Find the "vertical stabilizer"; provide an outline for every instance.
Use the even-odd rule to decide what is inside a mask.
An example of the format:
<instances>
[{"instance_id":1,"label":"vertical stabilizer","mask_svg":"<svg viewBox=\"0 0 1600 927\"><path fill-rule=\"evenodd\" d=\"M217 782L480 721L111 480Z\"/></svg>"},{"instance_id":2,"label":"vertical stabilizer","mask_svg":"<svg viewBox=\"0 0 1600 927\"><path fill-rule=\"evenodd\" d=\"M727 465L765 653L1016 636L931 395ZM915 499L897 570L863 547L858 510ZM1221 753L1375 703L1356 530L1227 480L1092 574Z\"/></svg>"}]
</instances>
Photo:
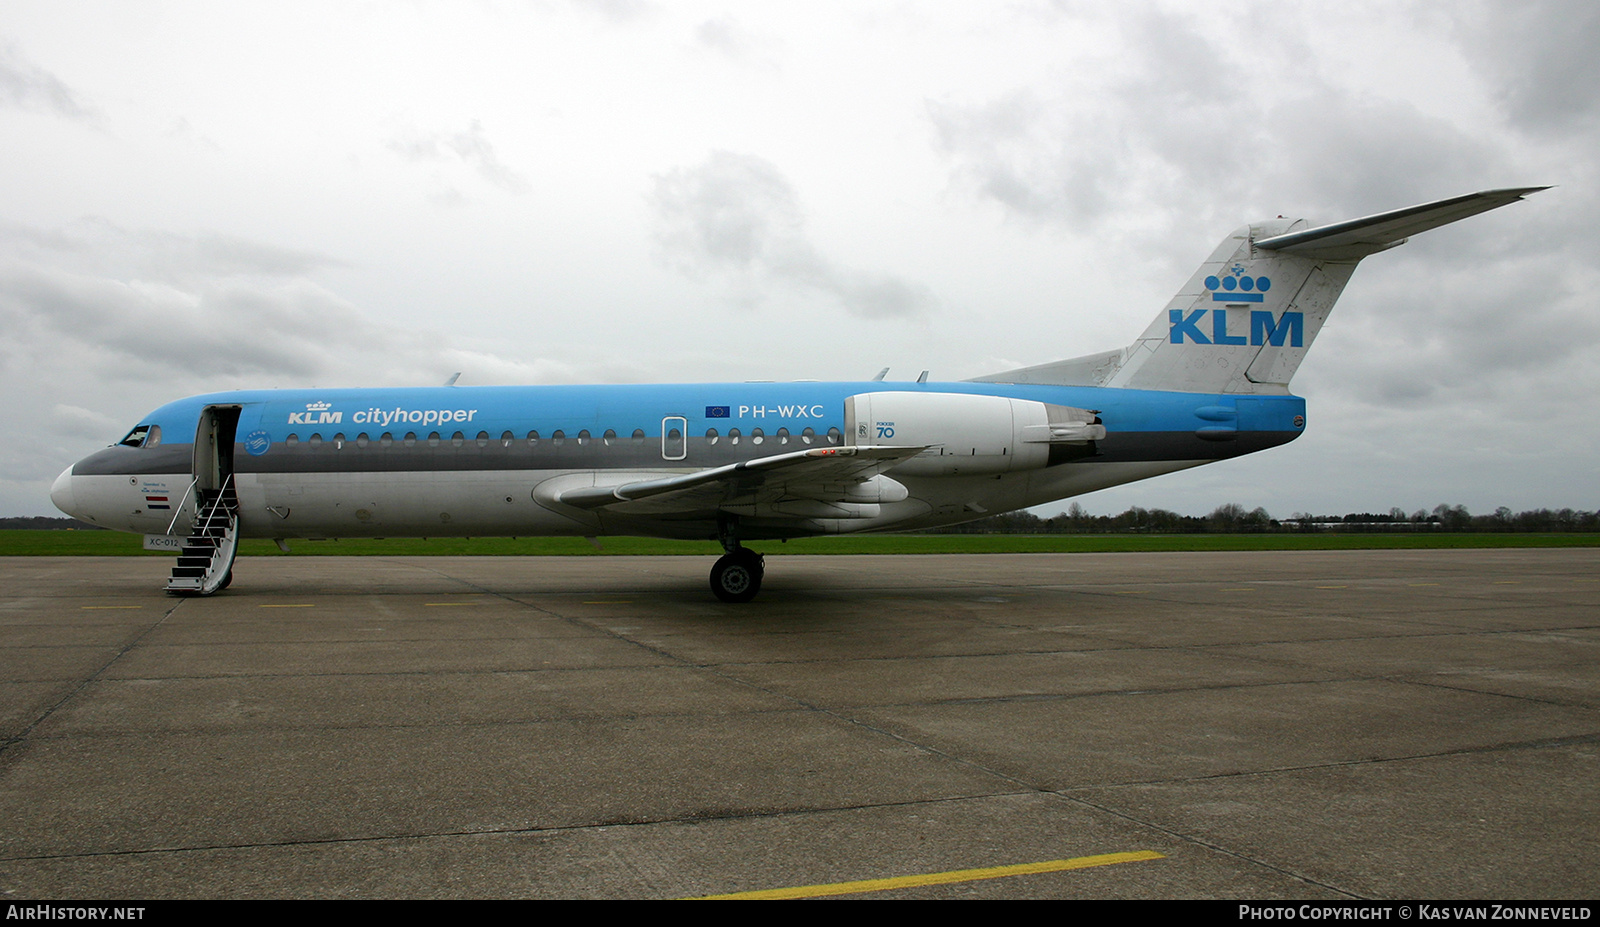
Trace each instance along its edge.
<instances>
[{"instance_id":1,"label":"vertical stabilizer","mask_svg":"<svg viewBox=\"0 0 1600 927\"><path fill-rule=\"evenodd\" d=\"M1133 344L1125 349L980 377L978 381L1094 386L1212 393L1283 393L1362 257L1405 243L1408 236L1517 201L1545 186L1483 191L1312 229L1304 220L1280 219L1244 226L1226 238Z\"/></svg>"},{"instance_id":2,"label":"vertical stabilizer","mask_svg":"<svg viewBox=\"0 0 1600 927\"><path fill-rule=\"evenodd\" d=\"M1261 249L1255 242L1306 227L1304 220L1278 220L1240 228L1226 238L1130 348L1124 362L1105 386L1197 392L1283 392L1356 266L1356 261L1322 261Z\"/></svg>"}]
</instances>

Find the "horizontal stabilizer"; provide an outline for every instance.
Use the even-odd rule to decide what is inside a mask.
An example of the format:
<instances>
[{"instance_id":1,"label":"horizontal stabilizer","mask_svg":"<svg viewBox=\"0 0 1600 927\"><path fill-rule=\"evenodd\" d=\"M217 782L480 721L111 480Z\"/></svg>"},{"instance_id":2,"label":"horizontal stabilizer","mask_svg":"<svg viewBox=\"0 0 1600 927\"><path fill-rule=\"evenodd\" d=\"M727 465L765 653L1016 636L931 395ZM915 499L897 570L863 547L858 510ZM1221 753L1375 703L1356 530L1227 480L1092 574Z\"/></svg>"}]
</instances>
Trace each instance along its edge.
<instances>
[{"instance_id":1,"label":"horizontal stabilizer","mask_svg":"<svg viewBox=\"0 0 1600 927\"><path fill-rule=\"evenodd\" d=\"M1253 243L1256 248L1295 254L1316 259L1339 260L1356 260L1404 242L1409 236L1436 228L1517 201L1548 186L1538 186L1485 191L1451 198L1259 240Z\"/></svg>"}]
</instances>

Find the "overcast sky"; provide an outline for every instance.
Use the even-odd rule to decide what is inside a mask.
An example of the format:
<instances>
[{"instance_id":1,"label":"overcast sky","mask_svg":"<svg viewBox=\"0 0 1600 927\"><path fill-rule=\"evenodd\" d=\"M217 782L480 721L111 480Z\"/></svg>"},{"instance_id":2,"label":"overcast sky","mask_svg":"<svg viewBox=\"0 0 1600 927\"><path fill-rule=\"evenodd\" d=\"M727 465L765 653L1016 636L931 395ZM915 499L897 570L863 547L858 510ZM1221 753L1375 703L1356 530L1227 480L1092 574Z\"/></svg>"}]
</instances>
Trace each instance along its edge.
<instances>
[{"instance_id":1,"label":"overcast sky","mask_svg":"<svg viewBox=\"0 0 1600 927\"><path fill-rule=\"evenodd\" d=\"M187 394L239 387L434 385L461 370L461 384L864 379L889 365L891 379L960 379L1129 344L1223 236L1242 223L1283 214L1322 224L1485 188L1557 184L1524 202L1425 235L1363 263L1292 385L1309 404L1307 435L1279 450L1080 498L1092 513L1143 505L1200 515L1227 501L1288 514L1405 508L1600 507L1600 3L1328 3L862 2L783 4L631 0L401 3L3 3L0 12L0 515L54 514L47 486L67 464L118 438L154 406Z\"/></svg>"}]
</instances>

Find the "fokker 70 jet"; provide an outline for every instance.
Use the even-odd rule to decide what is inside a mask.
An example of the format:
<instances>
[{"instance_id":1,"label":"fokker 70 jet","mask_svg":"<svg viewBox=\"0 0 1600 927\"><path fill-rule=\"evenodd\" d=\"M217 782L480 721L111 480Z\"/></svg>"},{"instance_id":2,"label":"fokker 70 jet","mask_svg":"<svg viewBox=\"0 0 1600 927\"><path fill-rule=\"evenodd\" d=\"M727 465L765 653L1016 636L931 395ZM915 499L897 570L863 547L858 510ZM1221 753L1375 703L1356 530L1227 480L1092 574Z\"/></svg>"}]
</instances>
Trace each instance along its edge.
<instances>
[{"instance_id":1,"label":"fokker 70 jet","mask_svg":"<svg viewBox=\"0 0 1600 927\"><path fill-rule=\"evenodd\" d=\"M824 382L229 391L190 397L157 408L118 442L71 465L55 482L50 495L60 510L98 526L145 534L182 549L166 588L175 594L207 595L229 586L237 538L437 537L441 536L630 535L719 540L726 552L711 569L711 590L724 601L749 601L761 587L764 563L743 541L937 527L1040 504L1270 448L1297 438L1305 428L1305 401L1289 392L1290 381L1360 260L1430 229L1517 201L1544 186L1474 193L1312 229L1305 220L1276 219L1247 225L1229 234L1135 342L1125 348L956 382Z\"/></svg>"}]
</instances>

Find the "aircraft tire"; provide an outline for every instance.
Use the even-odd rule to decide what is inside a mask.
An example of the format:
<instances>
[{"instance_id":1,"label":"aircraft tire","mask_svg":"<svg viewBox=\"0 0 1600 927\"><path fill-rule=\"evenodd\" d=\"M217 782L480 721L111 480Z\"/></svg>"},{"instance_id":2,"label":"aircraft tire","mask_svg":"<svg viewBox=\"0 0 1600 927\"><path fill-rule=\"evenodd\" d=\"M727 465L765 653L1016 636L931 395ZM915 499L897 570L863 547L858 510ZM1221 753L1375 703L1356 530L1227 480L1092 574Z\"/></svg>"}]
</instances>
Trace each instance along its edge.
<instances>
[{"instance_id":1,"label":"aircraft tire","mask_svg":"<svg viewBox=\"0 0 1600 927\"><path fill-rule=\"evenodd\" d=\"M710 582L713 593L722 601L732 603L749 602L759 592L764 572L764 565L760 555L746 549L741 549L718 559L711 570Z\"/></svg>"},{"instance_id":2,"label":"aircraft tire","mask_svg":"<svg viewBox=\"0 0 1600 927\"><path fill-rule=\"evenodd\" d=\"M231 568L225 575L223 579L215 591L219 592L229 587L231 584L233 578Z\"/></svg>"}]
</instances>

